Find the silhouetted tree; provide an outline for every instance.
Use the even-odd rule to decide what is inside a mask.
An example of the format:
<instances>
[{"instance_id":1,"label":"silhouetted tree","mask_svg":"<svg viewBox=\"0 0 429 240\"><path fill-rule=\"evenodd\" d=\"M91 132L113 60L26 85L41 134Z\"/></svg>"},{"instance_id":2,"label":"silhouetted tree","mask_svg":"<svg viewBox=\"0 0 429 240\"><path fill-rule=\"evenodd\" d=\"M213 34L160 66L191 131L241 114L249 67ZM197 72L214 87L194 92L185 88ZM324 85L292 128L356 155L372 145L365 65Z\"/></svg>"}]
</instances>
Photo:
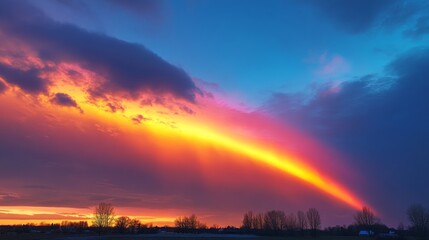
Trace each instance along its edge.
<instances>
[{"instance_id":1,"label":"silhouetted tree","mask_svg":"<svg viewBox=\"0 0 429 240\"><path fill-rule=\"evenodd\" d=\"M115 226L120 233L125 233L128 228L129 228L131 220L130 218L125 216L122 216L118 218L117 217Z\"/></svg>"},{"instance_id":2,"label":"silhouetted tree","mask_svg":"<svg viewBox=\"0 0 429 240\"><path fill-rule=\"evenodd\" d=\"M369 230L373 231L373 227L377 222L377 220L373 211L368 207L364 206L361 211L356 212L355 216L354 214L355 225L356 225L361 229Z\"/></svg>"},{"instance_id":3,"label":"silhouetted tree","mask_svg":"<svg viewBox=\"0 0 429 240\"><path fill-rule=\"evenodd\" d=\"M93 220L93 226L99 229L99 233L100 232L113 225L115 217L114 213L114 209L112 205L111 204L102 202L95 209Z\"/></svg>"},{"instance_id":4,"label":"silhouetted tree","mask_svg":"<svg viewBox=\"0 0 429 240\"><path fill-rule=\"evenodd\" d=\"M139 232L142 227L142 224L140 220L136 219L131 219L129 222L129 230L134 233L135 233Z\"/></svg>"},{"instance_id":5,"label":"silhouetted tree","mask_svg":"<svg viewBox=\"0 0 429 240\"><path fill-rule=\"evenodd\" d=\"M416 204L411 206L407 209L407 213L412 229L416 235L424 239L429 237L429 210L422 206L423 205Z\"/></svg>"},{"instance_id":6,"label":"silhouetted tree","mask_svg":"<svg viewBox=\"0 0 429 240\"><path fill-rule=\"evenodd\" d=\"M398 225L397 230L400 231L404 231L405 229L405 227L403 223L401 221Z\"/></svg>"},{"instance_id":7,"label":"silhouetted tree","mask_svg":"<svg viewBox=\"0 0 429 240\"><path fill-rule=\"evenodd\" d=\"M87 227L88 229L88 223L85 221L72 222L70 221L62 221L60 225L61 230L65 232L83 232Z\"/></svg>"},{"instance_id":8,"label":"silhouetted tree","mask_svg":"<svg viewBox=\"0 0 429 240\"><path fill-rule=\"evenodd\" d=\"M338 225L331 227L327 227L324 231L327 235L332 236L344 236L355 235L355 233L353 233L349 232L346 225Z\"/></svg>"},{"instance_id":9,"label":"silhouetted tree","mask_svg":"<svg viewBox=\"0 0 429 240\"><path fill-rule=\"evenodd\" d=\"M242 228L246 230L249 230L254 229L254 215L252 211L248 211L248 212L244 214L242 222Z\"/></svg>"},{"instance_id":10,"label":"silhouetted tree","mask_svg":"<svg viewBox=\"0 0 429 240\"><path fill-rule=\"evenodd\" d=\"M196 215L192 214L192 215L188 217L186 216L182 217L178 217L175 221L175 226L178 230L183 231L194 231L197 229L205 229L207 228L206 224L202 223L197 219Z\"/></svg>"},{"instance_id":11,"label":"silhouetted tree","mask_svg":"<svg viewBox=\"0 0 429 240\"><path fill-rule=\"evenodd\" d=\"M321 225L321 220L320 215L317 209L315 208L309 208L306 214L307 216L307 220L309 228L313 233L314 234L320 229Z\"/></svg>"},{"instance_id":12,"label":"silhouetted tree","mask_svg":"<svg viewBox=\"0 0 429 240\"><path fill-rule=\"evenodd\" d=\"M304 212L302 211L298 211L297 214L297 224L298 230L302 230L300 231L307 229L307 220Z\"/></svg>"},{"instance_id":13,"label":"silhouetted tree","mask_svg":"<svg viewBox=\"0 0 429 240\"><path fill-rule=\"evenodd\" d=\"M296 231L298 228L297 218L295 214L293 213L291 213L286 215L285 228L286 230L291 231Z\"/></svg>"},{"instance_id":14,"label":"silhouetted tree","mask_svg":"<svg viewBox=\"0 0 429 240\"><path fill-rule=\"evenodd\" d=\"M203 223L199 221L197 222L198 226L197 224L197 229L204 230L208 229L207 224L205 223Z\"/></svg>"},{"instance_id":15,"label":"silhouetted tree","mask_svg":"<svg viewBox=\"0 0 429 240\"><path fill-rule=\"evenodd\" d=\"M262 230L264 227L264 214L262 213L256 213L258 214L254 214L253 220L252 223L253 229L260 230Z\"/></svg>"},{"instance_id":16,"label":"silhouetted tree","mask_svg":"<svg viewBox=\"0 0 429 240\"><path fill-rule=\"evenodd\" d=\"M377 220L375 224L371 226L370 230L371 230L375 233L384 233L389 232L390 229L386 225L381 223Z\"/></svg>"},{"instance_id":17,"label":"silhouetted tree","mask_svg":"<svg viewBox=\"0 0 429 240\"><path fill-rule=\"evenodd\" d=\"M185 229L186 227L186 222L187 217L183 217L179 216L175 221L175 227L179 229Z\"/></svg>"},{"instance_id":18,"label":"silhouetted tree","mask_svg":"<svg viewBox=\"0 0 429 240\"><path fill-rule=\"evenodd\" d=\"M400 222L397 227L396 230L398 235L403 236L405 232L405 227L403 223L401 222Z\"/></svg>"},{"instance_id":19,"label":"silhouetted tree","mask_svg":"<svg viewBox=\"0 0 429 240\"><path fill-rule=\"evenodd\" d=\"M265 228L264 223L264 217L265 217L263 213L255 213L251 211L247 211L243 216L242 224L242 228L245 230L261 230Z\"/></svg>"},{"instance_id":20,"label":"silhouetted tree","mask_svg":"<svg viewBox=\"0 0 429 240\"><path fill-rule=\"evenodd\" d=\"M188 228L193 229L197 229L200 224L195 214L192 214L188 219L187 224Z\"/></svg>"},{"instance_id":21,"label":"silhouetted tree","mask_svg":"<svg viewBox=\"0 0 429 240\"><path fill-rule=\"evenodd\" d=\"M219 230L221 228L218 224L214 224L209 228L212 230Z\"/></svg>"},{"instance_id":22,"label":"silhouetted tree","mask_svg":"<svg viewBox=\"0 0 429 240\"><path fill-rule=\"evenodd\" d=\"M284 212L279 210L273 210L266 212L264 216L264 228L265 230L274 231L280 231L285 229L286 223L286 217Z\"/></svg>"}]
</instances>

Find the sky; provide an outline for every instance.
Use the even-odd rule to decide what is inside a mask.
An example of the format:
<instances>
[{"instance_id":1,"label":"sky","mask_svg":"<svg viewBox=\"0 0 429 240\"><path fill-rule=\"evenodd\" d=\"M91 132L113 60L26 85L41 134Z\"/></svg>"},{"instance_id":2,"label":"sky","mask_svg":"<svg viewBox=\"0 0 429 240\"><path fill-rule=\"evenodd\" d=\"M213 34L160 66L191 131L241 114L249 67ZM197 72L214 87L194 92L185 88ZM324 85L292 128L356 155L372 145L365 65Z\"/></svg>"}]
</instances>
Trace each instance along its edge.
<instances>
[{"instance_id":1,"label":"sky","mask_svg":"<svg viewBox=\"0 0 429 240\"><path fill-rule=\"evenodd\" d=\"M426 1L384 0L363 0L213 1L96 0L92 1L69 0L13 1L0 1L0 224L86 220L90 222L94 206L101 202L112 203L118 216L126 215L159 225L171 225L176 217L196 213L204 223L239 226L244 213L249 210L260 212L277 209L292 213L314 207L320 211L323 226L351 224L355 212L363 206L371 207L383 223L395 228L400 223L408 224L405 212L408 206L418 203L428 206L429 132L429 94L429 5Z\"/></svg>"}]
</instances>

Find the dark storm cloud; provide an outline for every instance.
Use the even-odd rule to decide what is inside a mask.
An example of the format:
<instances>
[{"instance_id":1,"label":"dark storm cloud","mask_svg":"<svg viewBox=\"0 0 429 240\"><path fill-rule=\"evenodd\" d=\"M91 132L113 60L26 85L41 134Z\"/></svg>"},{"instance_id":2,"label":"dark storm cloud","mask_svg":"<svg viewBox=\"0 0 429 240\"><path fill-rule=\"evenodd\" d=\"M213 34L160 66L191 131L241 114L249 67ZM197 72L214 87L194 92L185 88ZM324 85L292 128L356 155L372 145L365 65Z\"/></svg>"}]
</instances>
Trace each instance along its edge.
<instances>
[{"instance_id":1,"label":"dark storm cloud","mask_svg":"<svg viewBox=\"0 0 429 240\"><path fill-rule=\"evenodd\" d=\"M0 30L24 42L36 50L41 59L57 62L73 62L104 77L108 80L105 84L97 87L99 91L106 92L124 91L136 98L141 92L168 93L180 98L193 102L196 92L200 92L191 79L183 70L170 64L141 45L127 42L101 34L90 32L72 25L56 22L48 18L40 11L27 5L10 1L0 1ZM39 85L27 86L32 89L40 90Z\"/></svg>"},{"instance_id":2,"label":"dark storm cloud","mask_svg":"<svg viewBox=\"0 0 429 240\"><path fill-rule=\"evenodd\" d=\"M314 134L324 141L345 154L350 160L350 164L358 172L365 175L365 182L359 192L387 218L404 219L405 207L415 202L429 202L429 192L422 190L427 188L429 163L426 159L429 155L429 109L427 104L429 100L429 48L417 48L401 56L386 67L386 77L366 76L356 80L342 83L339 91L332 91L332 86L324 86L317 89L314 97L310 100L297 96L279 93L274 95L271 101L266 104L265 109L294 124Z\"/></svg>"},{"instance_id":3,"label":"dark storm cloud","mask_svg":"<svg viewBox=\"0 0 429 240\"><path fill-rule=\"evenodd\" d=\"M12 67L0 63L0 76L6 81L11 84L15 85L19 87L25 91L31 93L39 93L47 91L47 86L48 82L39 77L40 71L37 69L22 70ZM2 85L5 87L3 83L0 83L0 93L2 90Z\"/></svg>"},{"instance_id":4,"label":"dark storm cloud","mask_svg":"<svg viewBox=\"0 0 429 240\"><path fill-rule=\"evenodd\" d=\"M375 25L379 24L388 27L396 26L404 23L418 11L421 4L416 1L388 0L352 0L348 1L336 0L327 0L323 1L309 0L307 2L319 9L321 12L338 26L345 31L353 33L360 33L368 30Z\"/></svg>"}]
</instances>

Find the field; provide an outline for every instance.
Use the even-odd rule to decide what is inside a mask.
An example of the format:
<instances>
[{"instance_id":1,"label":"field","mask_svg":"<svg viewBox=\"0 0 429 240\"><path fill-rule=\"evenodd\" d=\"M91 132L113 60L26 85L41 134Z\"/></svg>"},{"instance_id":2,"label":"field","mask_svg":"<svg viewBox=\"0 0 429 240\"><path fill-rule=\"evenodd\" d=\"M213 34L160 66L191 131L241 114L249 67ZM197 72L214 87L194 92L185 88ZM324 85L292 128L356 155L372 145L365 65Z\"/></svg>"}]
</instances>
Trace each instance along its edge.
<instances>
[{"instance_id":1,"label":"field","mask_svg":"<svg viewBox=\"0 0 429 240\"><path fill-rule=\"evenodd\" d=\"M235 240L233 239L242 240L285 240L283 239L292 240L359 240L363 239L362 237L352 236L331 236L309 237L275 237L244 235L225 235L203 234L163 234L129 235L109 235L99 237L99 236L82 235L50 234L27 233L29 234L23 234L4 236L0 236L0 240L48 240L225 240ZM363 238L366 240L372 240L372 238Z\"/></svg>"}]
</instances>

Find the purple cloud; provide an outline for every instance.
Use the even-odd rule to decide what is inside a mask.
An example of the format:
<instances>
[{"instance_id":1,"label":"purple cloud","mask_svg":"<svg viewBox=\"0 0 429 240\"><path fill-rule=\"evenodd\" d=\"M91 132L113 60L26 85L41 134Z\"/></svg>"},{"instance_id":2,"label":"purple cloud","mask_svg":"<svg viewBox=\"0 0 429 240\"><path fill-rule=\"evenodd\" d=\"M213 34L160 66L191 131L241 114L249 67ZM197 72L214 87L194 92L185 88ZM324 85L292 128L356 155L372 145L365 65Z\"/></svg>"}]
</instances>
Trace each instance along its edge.
<instances>
[{"instance_id":1,"label":"purple cloud","mask_svg":"<svg viewBox=\"0 0 429 240\"><path fill-rule=\"evenodd\" d=\"M6 91L7 89L7 88L6 84L1 81L0 82L0 94Z\"/></svg>"},{"instance_id":2,"label":"purple cloud","mask_svg":"<svg viewBox=\"0 0 429 240\"><path fill-rule=\"evenodd\" d=\"M349 165L354 167L357 171L365 174L366 182L354 188L381 212L385 214L385 220L394 219L402 219L407 206L416 202L429 202L429 192L420 190L426 188L426 184L429 180L427 172L429 151L428 139L429 133L429 109L426 104L429 100L429 84L427 80L429 65L429 48L417 48L400 56L386 67L386 76L369 75L350 81L345 81L338 85L339 91L330 91L331 85L322 85L315 89L314 97L309 100L299 95L276 93L265 105L262 111L267 111L290 123L313 134L335 149L340 151L349 158Z\"/></svg>"},{"instance_id":3,"label":"purple cloud","mask_svg":"<svg viewBox=\"0 0 429 240\"><path fill-rule=\"evenodd\" d=\"M79 106L75 100L69 95L65 93L56 93L51 99L50 101L55 104L62 106L69 107L73 107L78 109L83 113L82 109Z\"/></svg>"},{"instance_id":4,"label":"purple cloud","mask_svg":"<svg viewBox=\"0 0 429 240\"><path fill-rule=\"evenodd\" d=\"M347 1L337 0L325 0L323 1L313 0L304 1L315 7L325 16L344 31L351 33L361 33L378 26L385 27L391 27L400 25L405 23L412 18L415 13L419 12L422 8L418 2L398 0L351 0Z\"/></svg>"},{"instance_id":5,"label":"purple cloud","mask_svg":"<svg viewBox=\"0 0 429 240\"><path fill-rule=\"evenodd\" d=\"M184 70L176 67L167 62L157 55L141 45L127 42L101 34L90 32L72 25L56 22L46 16L39 10L23 3L18 4L12 1L1 1L0 6L0 29L11 38L15 38L24 43L38 53L38 57L45 61L60 63L64 62L77 64L81 67L96 73L105 78L106 82L93 87L95 92L109 93L126 92L131 98L137 98L141 93L170 94L176 97L190 101L194 101L195 95L201 92ZM46 83L34 76L37 72L24 72L16 78L7 79L21 85L29 90L40 91L46 89ZM18 70L9 69L4 66L0 70L0 74L19 75ZM33 80L24 83L21 79L23 74L31 75Z\"/></svg>"},{"instance_id":6,"label":"purple cloud","mask_svg":"<svg viewBox=\"0 0 429 240\"><path fill-rule=\"evenodd\" d=\"M31 93L39 93L46 92L47 88L48 82L43 79L39 77L40 70L34 68L27 70L22 70L0 63L0 76L6 81L11 84L15 85L19 87L25 91Z\"/></svg>"}]
</instances>

